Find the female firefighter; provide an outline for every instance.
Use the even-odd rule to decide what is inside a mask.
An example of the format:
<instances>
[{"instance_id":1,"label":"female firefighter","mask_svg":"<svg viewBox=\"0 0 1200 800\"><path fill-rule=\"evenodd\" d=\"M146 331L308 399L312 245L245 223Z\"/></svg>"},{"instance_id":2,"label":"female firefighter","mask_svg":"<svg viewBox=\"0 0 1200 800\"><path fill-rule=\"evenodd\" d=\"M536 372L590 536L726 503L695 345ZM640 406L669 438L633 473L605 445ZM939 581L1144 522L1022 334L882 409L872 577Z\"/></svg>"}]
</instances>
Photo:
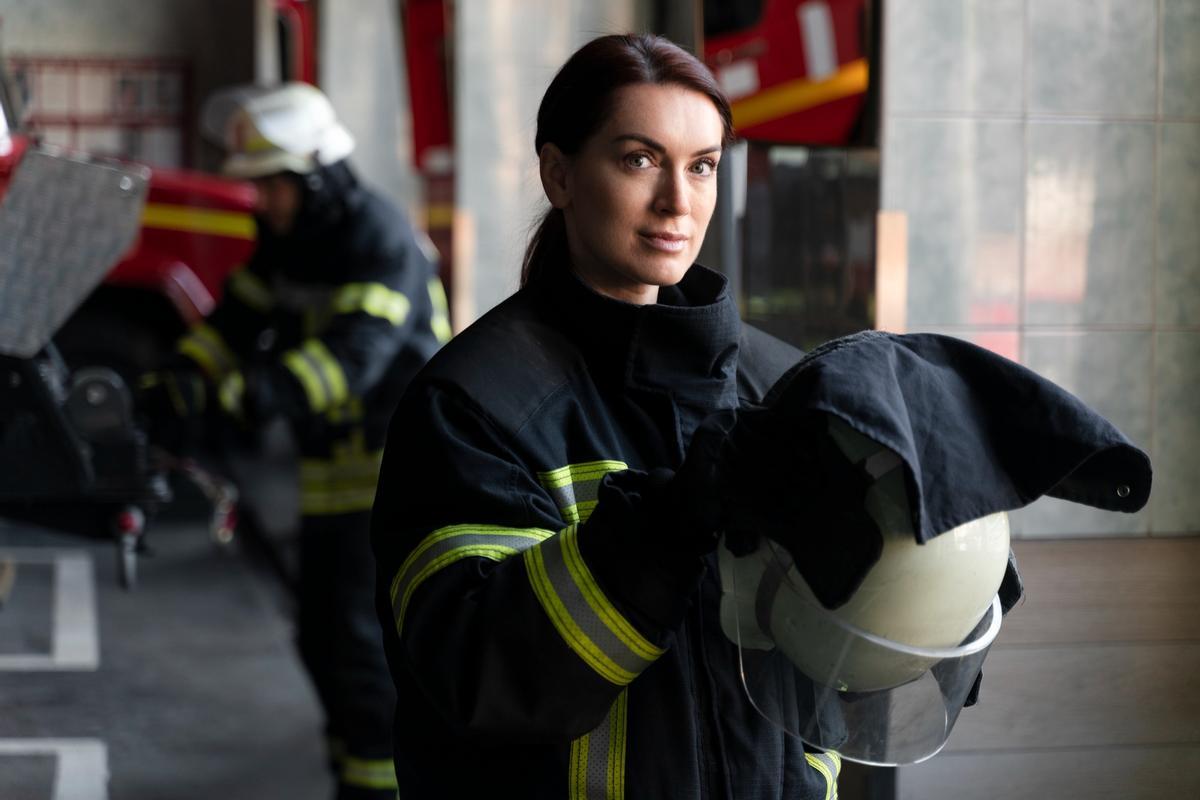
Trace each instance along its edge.
<instances>
[{"instance_id":1,"label":"female firefighter","mask_svg":"<svg viewBox=\"0 0 1200 800\"><path fill-rule=\"evenodd\" d=\"M572 56L549 85L539 109L536 141L542 182L551 206L526 251L521 289L446 346L414 380L392 419L371 525L378 567L377 602L399 703L394 752L401 796L564 798L828 798L835 795L840 759L833 753L808 752L755 712L738 681L737 650L718 626L712 480L722 442L720 427L700 423L756 401L801 353L741 323L722 276L694 263L715 207L717 162L733 136L729 104L705 66L665 38L616 34L595 39Z\"/></svg>"}]
</instances>

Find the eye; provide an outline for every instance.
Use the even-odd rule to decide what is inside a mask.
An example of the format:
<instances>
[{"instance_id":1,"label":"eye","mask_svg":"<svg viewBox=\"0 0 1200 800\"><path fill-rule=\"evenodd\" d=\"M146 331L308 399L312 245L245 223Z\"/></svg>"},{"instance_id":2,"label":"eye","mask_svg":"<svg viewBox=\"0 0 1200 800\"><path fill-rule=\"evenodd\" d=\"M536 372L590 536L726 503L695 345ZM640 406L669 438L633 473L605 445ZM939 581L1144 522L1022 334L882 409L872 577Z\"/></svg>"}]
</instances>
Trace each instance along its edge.
<instances>
[{"instance_id":1,"label":"eye","mask_svg":"<svg viewBox=\"0 0 1200 800\"><path fill-rule=\"evenodd\" d=\"M701 158L691 166L691 172L698 176L707 176L711 175L716 171L718 162L714 159L710 158Z\"/></svg>"},{"instance_id":2,"label":"eye","mask_svg":"<svg viewBox=\"0 0 1200 800\"><path fill-rule=\"evenodd\" d=\"M645 169L653 165L650 157L647 153L639 151L626 155L624 159L626 166L638 170Z\"/></svg>"}]
</instances>

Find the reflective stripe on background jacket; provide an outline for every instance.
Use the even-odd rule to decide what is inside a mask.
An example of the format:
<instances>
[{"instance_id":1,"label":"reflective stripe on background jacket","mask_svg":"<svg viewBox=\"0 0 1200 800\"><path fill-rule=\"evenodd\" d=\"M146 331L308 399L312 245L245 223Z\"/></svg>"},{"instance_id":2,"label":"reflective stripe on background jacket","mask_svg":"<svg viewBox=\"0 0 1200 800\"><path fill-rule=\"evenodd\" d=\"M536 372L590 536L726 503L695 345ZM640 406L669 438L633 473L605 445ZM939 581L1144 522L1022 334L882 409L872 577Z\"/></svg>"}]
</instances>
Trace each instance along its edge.
<instances>
[{"instance_id":1,"label":"reflective stripe on background jacket","mask_svg":"<svg viewBox=\"0 0 1200 800\"><path fill-rule=\"evenodd\" d=\"M321 170L321 188L308 191L293 233L279 238L260 225L258 246L248 265L229 276L219 308L180 341L180 353L197 363L216 383L236 371L255 367L265 372L280 412L292 420L304 458L302 496L306 513L337 513L370 509L387 422L408 381L450 335L442 286L404 216L391 204L359 185L344 163Z\"/></svg>"},{"instance_id":2,"label":"reflective stripe on background jacket","mask_svg":"<svg viewBox=\"0 0 1200 800\"><path fill-rule=\"evenodd\" d=\"M694 266L679 286L662 290L659 305L636 307L595 294L568 273L547 276L501 304L447 346L413 382L392 423L371 526L379 567L378 596L389 659L399 693L396 734L397 768L401 797L640 798L835 798L838 756L810 753L754 712L739 682L736 647L720 633L715 560L671 552L658 537L638 537L606 515L595 499L603 475L628 468L677 467L698 421L715 410L756 401L801 353L739 322L722 277Z\"/></svg>"}]
</instances>

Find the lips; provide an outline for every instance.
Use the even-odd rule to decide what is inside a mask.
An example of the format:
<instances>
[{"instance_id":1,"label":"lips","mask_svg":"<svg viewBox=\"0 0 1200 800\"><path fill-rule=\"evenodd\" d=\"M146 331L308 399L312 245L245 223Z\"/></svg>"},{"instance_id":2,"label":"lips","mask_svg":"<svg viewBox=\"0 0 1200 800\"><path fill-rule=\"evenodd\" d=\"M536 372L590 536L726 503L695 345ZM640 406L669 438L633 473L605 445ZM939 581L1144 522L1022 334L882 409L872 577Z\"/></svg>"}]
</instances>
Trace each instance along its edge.
<instances>
[{"instance_id":1,"label":"lips","mask_svg":"<svg viewBox=\"0 0 1200 800\"><path fill-rule=\"evenodd\" d=\"M678 233L654 231L642 231L638 234L649 246L662 252L673 253L682 252L686 246L688 237Z\"/></svg>"}]
</instances>

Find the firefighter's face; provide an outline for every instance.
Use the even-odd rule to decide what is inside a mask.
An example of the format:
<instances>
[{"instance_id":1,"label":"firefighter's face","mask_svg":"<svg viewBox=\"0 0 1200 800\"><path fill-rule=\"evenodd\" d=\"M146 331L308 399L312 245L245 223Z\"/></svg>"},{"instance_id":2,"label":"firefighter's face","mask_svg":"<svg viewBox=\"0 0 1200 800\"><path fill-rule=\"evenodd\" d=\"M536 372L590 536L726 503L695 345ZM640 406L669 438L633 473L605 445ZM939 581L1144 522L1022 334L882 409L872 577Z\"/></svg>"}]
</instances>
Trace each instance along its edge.
<instances>
[{"instance_id":1,"label":"firefighter's face","mask_svg":"<svg viewBox=\"0 0 1200 800\"><path fill-rule=\"evenodd\" d=\"M301 188L293 178L284 174L278 174L255 179L253 183L257 191L255 214L276 236L282 236L291 232L298 214L302 198Z\"/></svg>"},{"instance_id":2,"label":"firefighter's face","mask_svg":"<svg viewBox=\"0 0 1200 800\"><path fill-rule=\"evenodd\" d=\"M659 287L677 284L696 259L716 202L716 166L721 154L723 123L714 103L701 93L675 85L640 84L622 88L614 95L613 112L577 153L566 157L552 144L545 145L541 155L542 179L551 203L564 212L573 268L593 289L618 299L641 304L656 302Z\"/></svg>"}]
</instances>

